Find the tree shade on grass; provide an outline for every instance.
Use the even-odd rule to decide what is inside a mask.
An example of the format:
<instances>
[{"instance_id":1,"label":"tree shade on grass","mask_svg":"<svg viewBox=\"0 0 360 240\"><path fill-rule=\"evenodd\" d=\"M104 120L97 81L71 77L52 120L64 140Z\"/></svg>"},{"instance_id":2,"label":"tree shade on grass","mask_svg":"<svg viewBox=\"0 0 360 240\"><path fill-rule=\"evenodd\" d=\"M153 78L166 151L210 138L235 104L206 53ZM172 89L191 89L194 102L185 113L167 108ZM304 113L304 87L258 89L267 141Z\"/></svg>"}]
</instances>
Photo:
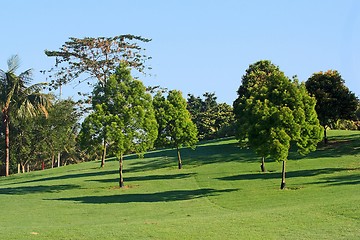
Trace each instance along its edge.
<instances>
[{"instance_id":1,"label":"tree shade on grass","mask_svg":"<svg viewBox=\"0 0 360 240\"><path fill-rule=\"evenodd\" d=\"M281 189L285 189L285 181L286 163L291 143L294 142L298 148L299 153L306 154L312 151L316 150L316 145L320 141L322 132L317 117L315 109L315 99L309 96L307 92L304 84L299 84L295 78L292 82L288 77L269 61L259 61L249 67L241 85L238 91L239 96L234 102L234 109L237 119L239 140L242 140L247 137L249 144L262 159L269 157L275 160L283 162ZM263 162L262 169L265 169Z\"/></svg>"}]
</instances>

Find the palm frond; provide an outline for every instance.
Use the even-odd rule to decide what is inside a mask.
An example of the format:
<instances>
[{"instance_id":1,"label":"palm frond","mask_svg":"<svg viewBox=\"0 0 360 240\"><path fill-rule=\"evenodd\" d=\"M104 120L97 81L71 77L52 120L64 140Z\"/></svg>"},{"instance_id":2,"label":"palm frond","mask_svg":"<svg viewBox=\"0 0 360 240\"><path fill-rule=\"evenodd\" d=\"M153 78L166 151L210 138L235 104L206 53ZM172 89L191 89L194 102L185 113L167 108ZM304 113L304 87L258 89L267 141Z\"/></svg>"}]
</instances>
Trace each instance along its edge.
<instances>
[{"instance_id":1,"label":"palm frond","mask_svg":"<svg viewBox=\"0 0 360 240\"><path fill-rule=\"evenodd\" d=\"M45 87L49 84L45 83L38 83L27 87L25 91L25 94L31 95L31 94L39 92Z\"/></svg>"},{"instance_id":2,"label":"palm frond","mask_svg":"<svg viewBox=\"0 0 360 240\"><path fill-rule=\"evenodd\" d=\"M18 77L20 78L24 85L26 85L30 83L32 81L33 69L29 69L21 73Z\"/></svg>"},{"instance_id":3,"label":"palm frond","mask_svg":"<svg viewBox=\"0 0 360 240\"><path fill-rule=\"evenodd\" d=\"M8 72L12 72L13 73L19 68L20 64L20 59L18 55L14 55L10 57L7 61L8 68Z\"/></svg>"}]
</instances>

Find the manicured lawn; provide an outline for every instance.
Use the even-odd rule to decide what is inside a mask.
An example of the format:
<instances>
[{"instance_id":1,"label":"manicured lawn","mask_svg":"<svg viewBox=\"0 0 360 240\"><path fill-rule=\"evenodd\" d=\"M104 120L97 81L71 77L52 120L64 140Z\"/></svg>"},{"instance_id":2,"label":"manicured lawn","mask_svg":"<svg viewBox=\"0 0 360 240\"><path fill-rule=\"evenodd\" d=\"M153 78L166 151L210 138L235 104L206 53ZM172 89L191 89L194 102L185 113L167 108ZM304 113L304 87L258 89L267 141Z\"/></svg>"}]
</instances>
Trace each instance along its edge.
<instances>
[{"instance_id":1,"label":"manicured lawn","mask_svg":"<svg viewBox=\"0 0 360 240\"><path fill-rule=\"evenodd\" d=\"M208 142L198 146L196 150L182 149L183 169L178 171L175 150L162 150L149 153L142 160L132 156L125 157L125 189L118 189L117 161L108 161L104 169L100 169L98 161L90 162L53 169L0 178L0 223L1 239L252 239L360 239L360 132L352 131L329 131L330 143L327 147L320 144L318 151L302 158L292 151L287 166L287 190L280 190L281 174L281 164L269 160L266 164L268 173L260 173L260 161L250 149L240 149L234 139Z\"/></svg>"}]
</instances>

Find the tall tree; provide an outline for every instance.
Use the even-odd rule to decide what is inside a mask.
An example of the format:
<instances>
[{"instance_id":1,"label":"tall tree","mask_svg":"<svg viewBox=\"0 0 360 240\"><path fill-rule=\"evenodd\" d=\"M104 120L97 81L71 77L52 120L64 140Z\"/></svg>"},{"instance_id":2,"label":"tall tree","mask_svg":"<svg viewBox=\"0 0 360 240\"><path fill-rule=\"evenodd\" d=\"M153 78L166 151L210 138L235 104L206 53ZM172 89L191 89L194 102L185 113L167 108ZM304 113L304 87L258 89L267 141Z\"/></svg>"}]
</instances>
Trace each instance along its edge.
<instances>
[{"instance_id":1,"label":"tall tree","mask_svg":"<svg viewBox=\"0 0 360 240\"><path fill-rule=\"evenodd\" d=\"M251 118L248 114L250 114L245 103L246 103L247 99L250 99L257 87L261 87L267 79L268 77L277 72L280 72L279 68L273 64L269 61L259 61L249 66L242 78L242 82L237 92L239 97L234 101L233 108L236 118L236 125L235 129L236 137L242 142L248 138L249 129L252 122L248 120ZM261 168L262 172L266 172L265 161L266 156L264 152L261 156Z\"/></svg>"},{"instance_id":2,"label":"tall tree","mask_svg":"<svg viewBox=\"0 0 360 240\"><path fill-rule=\"evenodd\" d=\"M104 118L98 123L102 125L105 136L119 162L119 186L124 188L123 173L123 155L129 152L133 152L141 154L152 147L157 136L157 125L153 108L151 95L146 92L146 88L141 81L133 79L130 73L130 69L126 63L122 62L113 75L109 79L106 85L98 83L94 89L92 99L95 106L95 112L99 112L99 115L103 114Z\"/></svg>"},{"instance_id":3,"label":"tall tree","mask_svg":"<svg viewBox=\"0 0 360 240\"><path fill-rule=\"evenodd\" d=\"M196 125L192 122L190 114L187 109L187 105L186 101L183 97L181 92L176 90L171 90L168 94L166 99L159 93L155 96L154 101L156 112L156 118L159 123L158 138L158 142L176 148L177 152L178 164L178 168L181 169L182 167L182 162L180 150L181 147L186 146L194 147L198 140L197 137L197 130Z\"/></svg>"},{"instance_id":4,"label":"tall tree","mask_svg":"<svg viewBox=\"0 0 360 240\"><path fill-rule=\"evenodd\" d=\"M327 143L327 137L326 133L329 126L335 123L339 119L354 120L355 116L355 112L357 108L358 101L354 93L353 93L345 86L345 82L342 78L339 72L334 70L330 70L325 72L314 73L306 82L306 87L309 93L315 97L317 101L316 105L316 109L320 123L324 129L324 142Z\"/></svg>"},{"instance_id":5,"label":"tall tree","mask_svg":"<svg viewBox=\"0 0 360 240\"><path fill-rule=\"evenodd\" d=\"M94 38L90 37L86 37L82 39L72 37L66 42L62 46L58 51L53 51L45 50L45 54L50 57L55 57L55 67L48 71L51 84L55 89L76 79L79 83L86 81L89 85L93 85L92 79L96 79L96 83L105 85L111 75L119 65L121 61L125 61L132 68L136 69L140 72L144 72L146 66L145 62L150 58L143 54L144 49L139 44L148 42L152 40L143 37L129 34L112 37L100 37ZM106 139L102 139L102 156L106 155ZM79 92L82 95L86 97L87 93ZM104 163L104 157L103 157L102 163Z\"/></svg>"},{"instance_id":6,"label":"tall tree","mask_svg":"<svg viewBox=\"0 0 360 240\"><path fill-rule=\"evenodd\" d=\"M253 148L257 154L263 157L270 157L275 160L283 162L282 173L281 189L285 188L285 183L286 163L291 142L296 143L299 154L306 154L316 149L316 145L321 140L322 129L317 118L315 107L316 100L309 96L307 92L304 84L299 84L296 79L292 81L288 78L276 67L269 61L261 61L250 66L248 70L260 67L259 70L264 67L272 71L253 71L250 76L243 77L246 86L240 87L238 93L241 93L234 103L234 109L238 123L238 135L240 139L247 137L251 148Z\"/></svg>"},{"instance_id":7,"label":"tall tree","mask_svg":"<svg viewBox=\"0 0 360 240\"><path fill-rule=\"evenodd\" d=\"M0 105L2 112L2 122L5 139L5 176L9 176L9 167L10 159L9 150L10 142L9 138L10 126L10 116L16 117L33 116L40 112L47 114L46 108L51 105L51 101L50 96L39 92L45 87L43 83L36 84L28 86L31 81L32 70L30 69L18 75L14 74L19 67L19 59L17 55L15 55L8 59L8 70L6 71L0 70Z\"/></svg>"}]
</instances>

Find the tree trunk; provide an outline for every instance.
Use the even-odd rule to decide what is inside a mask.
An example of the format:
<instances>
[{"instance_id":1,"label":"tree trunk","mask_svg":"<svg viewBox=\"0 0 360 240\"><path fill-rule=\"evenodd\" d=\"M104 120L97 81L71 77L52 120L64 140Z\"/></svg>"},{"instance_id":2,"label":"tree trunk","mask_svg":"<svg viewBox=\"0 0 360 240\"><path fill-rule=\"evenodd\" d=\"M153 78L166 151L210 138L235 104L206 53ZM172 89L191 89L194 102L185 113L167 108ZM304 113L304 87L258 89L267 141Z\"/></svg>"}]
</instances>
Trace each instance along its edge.
<instances>
[{"instance_id":1,"label":"tree trunk","mask_svg":"<svg viewBox=\"0 0 360 240\"><path fill-rule=\"evenodd\" d=\"M45 163L46 162L42 161L42 170L46 169L45 168Z\"/></svg>"},{"instance_id":2,"label":"tree trunk","mask_svg":"<svg viewBox=\"0 0 360 240\"><path fill-rule=\"evenodd\" d=\"M282 178L281 185L281 189L284 189L286 186L285 180L286 174L286 161L283 161L282 170Z\"/></svg>"},{"instance_id":3,"label":"tree trunk","mask_svg":"<svg viewBox=\"0 0 360 240\"><path fill-rule=\"evenodd\" d=\"M266 172L265 163L265 157L262 157L261 171L264 172Z\"/></svg>"},{"instance_id":4,"label":"tree trunk","mask_svg":"<svg viewBox=\"0 0 360 240\"><path fill-rule=\"evenodd\" d=\"M3 110L3 124L5 128L5 176L9 176L9 162L10 158L9 143L9 117L5 110L4 112Z\"/></svg>"},{"instance_id":5,"label":"tree trunk","mask_svg":"<svg viewBox=\"0 0 360 240\"><path fill-rule=\"evenodd\" d=\"M52 164L51 163L51 168L54 168L54 164L55 158L54 154L52 152L52 156L51 160Z\"/></svg>"},{"instance_id":6,"label":"tree trunk","mask_svg":"<svg viewBox=\"0 0 360 240\"><path fill-rule=\"evenodd\" d=\"M328 127L324 126L324 144L327 144L328 143L327 132L327 128Z\"/></svg>"},{"instance_id":7,"label":"tree trunk","mask_svg":"<svg viewBox=\"0 0 360 240\"><path fill-rule=\"evenodd\" d=\"M177 147L177 151L178 163L178 169L182 169L182 162L181 158L180 151L179 147Z\"/></svg>"},{"instance_id":8,"label":"tree trunk","mask_svg":"<svg viewBox=\"0 0 360 240\"><path fill-rule=\"evenodd\" d=\"M120 175L119 183L119 187L122 188L124 187L123 174L123 156L121 153L119 160L119 177Z\"/></svg>"},{"instance_id":9,"label":"tree trunk","mask_svg":"<svg viewBox=\"0 0 360 240\"><path fill-rule=\"evenodd\" d=\"M105 164L106 152L107 148L106 150L106 142L104 139L103 148L103 152L101 162L101 168L103 168Z\"/></svg>"},{"instance_id":10,"label":"tree trunk","mask_svg":"<svg viewBox=\"0 0 360 240\"><path fill-rule=\"evenodd\" d=\"M21 166L19 162L18 165L18 174L21 173Z\"/></svg>"},{"instance_id":11,"label":"tree trunk","mask_svg":"<svg viewBox=\"0 0 360 240\"><path fill-rule=\"evenodd\" d=\"M61 161L60 163L61 159L61 153L59 152L58 154L57 167L60 167L61 165Z\"/></svg>"}]
</instances>

